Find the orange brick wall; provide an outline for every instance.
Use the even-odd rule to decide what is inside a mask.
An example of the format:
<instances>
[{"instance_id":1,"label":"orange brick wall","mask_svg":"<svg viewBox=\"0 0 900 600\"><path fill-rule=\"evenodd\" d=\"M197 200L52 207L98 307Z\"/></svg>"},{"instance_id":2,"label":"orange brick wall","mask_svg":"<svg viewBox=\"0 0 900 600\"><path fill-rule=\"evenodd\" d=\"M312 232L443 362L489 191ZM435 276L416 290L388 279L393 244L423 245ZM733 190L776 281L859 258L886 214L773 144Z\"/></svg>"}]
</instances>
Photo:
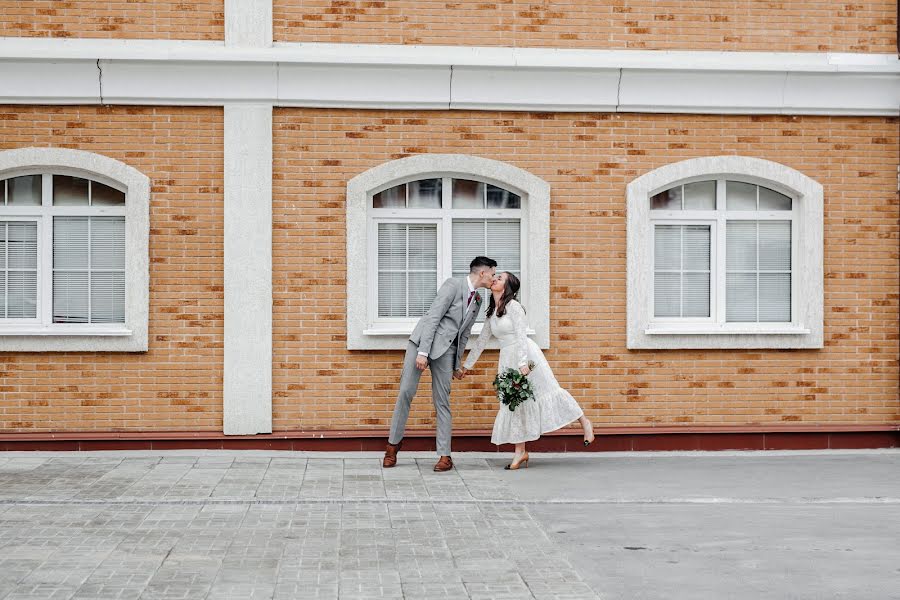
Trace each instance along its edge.
<instances>
[{"instance_id":1,"label":"orange brick wall","mask_svg":"<svg viewBox=\"0 0 900 600\"><path fill-rule=\"evenodd\" d=\"M553 2L549 0L325 0L274 0L274 37L276 41L402 44L423 44L669 50L836 52L896 53L896 0L857 2L845 0L762 1L630 0Z\"/></svg>"},{"instance_id":2,"label":"orange brick wall","mask_svg":"<svg viewBox=\"0 0 900 600\"><path fill-rule=\"evenodd\" d=\"M222 431L223 273L222 240L223 218L223 114L221 108L71 107L44 107L0 106L0 150L33 146L74 148L99 153L125 162L151 177L150 238L150 301L149 349L148 353L0 353L0 432L201 430Z\"/></svg>"},{"instance_id":3,"label":"orange brick wall","mask_svg":"<svg viewBox=\"0 0 900 600\"><path fill-rule=\"evenodd\" d=\"M110 1L88 0L0 0L0 36L15 37L21 36L38 37L169 39L202 40L224 40L224 0L120 0Z\"/></svg>"},{"instance_id":4,"label":"orange brick wall","mask_svg":"<svg viewBox=\"0 0 900 600\"><path fill-rule=\"evenodd\" d=\"M898 119L886 118L462 112L352 111L281 108L274 116L273 256L274 264L274 425L276 430L387 428L398 384L401 351L346 351L345 195L348 178L383 162L418 153L468 153L508 162L538 175L551 183L551 347L547 354L560 382L574 394L596 425L840 423L888 423L900 421L898 346L900 210L897 193ZM822 182L825 192L825 348L819 351L628 351L625 347L626 254L625 187L636 177L659 166L687 158L722 154L754 156L786 164ZM496 351L485 354L472 378L454 384L452 403L457 430L490 428L496 409L491 383ZM427 375L414 405L410 428L433 426Z\"/></svg>"}]
</instances>

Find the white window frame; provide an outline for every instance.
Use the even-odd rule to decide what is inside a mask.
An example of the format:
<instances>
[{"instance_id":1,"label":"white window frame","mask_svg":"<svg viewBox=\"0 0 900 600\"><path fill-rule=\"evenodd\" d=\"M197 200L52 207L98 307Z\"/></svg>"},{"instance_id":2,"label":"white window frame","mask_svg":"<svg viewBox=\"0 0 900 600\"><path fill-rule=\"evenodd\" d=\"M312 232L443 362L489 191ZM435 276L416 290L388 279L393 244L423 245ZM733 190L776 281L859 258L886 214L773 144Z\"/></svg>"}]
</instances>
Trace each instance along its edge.
<instances>
[{"instance_id":1,"label":"white window frame","mask_svg":"<svg viewBox=\"0 0 900 600\"><path fill-rule=\"evenodd\" d=\"M437 222L439 239L438 258L438 285L452 274L452 230L449 223L454 219L519 219L521 223L522 302L529 310L529 322L535 341L543 348L549 348L549 184L524 170L498 161L465 155L424 154L385 163L356 176L347 183L347 270L348 286L347 309L347 349L403 349L418 319L377 318L377 267L375 260L377 245L376 222ZM446 177L442 185L442 205L441 209L372 208L372 196L383 190L411 181ZM450 202L452 191L448 179L467 179L487 183L518 194L522 199L521 209L452 209ZM480 332L481 324L473 326L471 340Z\"/></svg>"},{"instance_id":2,"label":"white window frame","mask_svg":"<svg viewBox=\"0 0 900 600\"><path fill-rule=\"evenodd\" d=\"M149 282L149 178L135 169L117 160L85 151L55 148L26 148L0 152L0 180L26 175L42 175L42 202L40 206L0 207L0 220L38 220L38 311L36 319L0 323L0 351L113 351L140 352L148 350ZM126 299L124 324L77 324L52 322L52 228L48 225L54 216L124 216L126 233ZM52 196L52 175L70 175L102 183L125 193L125 206L81 207L52 207L48 201Z\"/></svg>"},{"instance_id":3,"label":"white window frame","mask_svg":"<svg viewBox=\"0 0 900 600\"><path fill-rule=\"evenodd\" d=\"M798 171L777 163L756 158L736 156L720 156L686 160L659 168L634 180L627 188L627 345L628 349L779 348L822 348L824 304L823 283L823 191L821 185ZM725 228L727 220L791 220L791 323L726 323L725 318ZM653 303L654 260L653 243L653 227L657 224L683 224L713 222L719 233L713 239L713 278L711 282L711 315L709 319L655 318ZM650 198L655 194L680 184L717 179L717 211L672 211L650 210ZM793 198L792 211L725 211L725 180L750 183L769 188Z\"/></svg>"}]
</instances>

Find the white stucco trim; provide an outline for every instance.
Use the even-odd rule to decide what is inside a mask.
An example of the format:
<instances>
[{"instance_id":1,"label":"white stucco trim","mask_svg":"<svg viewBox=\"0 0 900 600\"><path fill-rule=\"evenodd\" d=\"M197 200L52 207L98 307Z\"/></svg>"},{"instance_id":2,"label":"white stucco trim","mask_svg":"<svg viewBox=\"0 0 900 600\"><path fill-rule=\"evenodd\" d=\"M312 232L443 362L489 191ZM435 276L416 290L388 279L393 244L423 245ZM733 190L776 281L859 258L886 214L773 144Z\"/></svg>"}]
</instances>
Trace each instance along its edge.
<instances>
[{"instance_id":1,"label":"white stucco trim","mask_svg":"<svg viewBox=\"0 0 900 600\"><path fill-rule=\"evenodd\" d=\"M534 329L534 340L543 348L549 347L549 233L550 187L547 182L528 172L512 165L491 159L461 154L422 154L385 163L359 174L347 183L347 349L404 349L412 328L390 331L383 329L373 336L364 332L374 330L368 316L367 209L371 192L413 179L441 176L472 177L523 193L528 231L525 235L528 255L524 263L522 301L528 310L529 325Z\"/></svg>"},{"instance_id":2,"label":"white stucco trim","mask_svg":"<svg viewBox=\"0 0 900 600\"><path fill-rule=\"evenodd\" d=\"M225 42L226 46L251 47L266 47L271 46L273 37L273 9L272 0L225 0Z\"/></svg>"},{"instance_id":3,"label":"white stucco trim","mask_svg":"<svg viewBox=\"0 0 900 600\"><path fill-rule=\"evenodd\" d=\"M63 173L101 181L125 192L126 264L126 297L124 325L85 325L51 324L44 327L0 326L0 351L107 351L142 352L148 349L149 290L149 221L150 181L148 177L131 166L109 157L85 151L61 148L28 148L0 151L0 180L25 172Z\"/></svg>"},{"instance_id":4,"label":"white stucco trim","mask_svg":"<svg viewBox=\"0 0 900 600\"><path fill-rule=\"evenodd\" d=\"M795 169L763 159L740 156L717 156L685 160L658 168L632 181L627 187L627 344L628 349L822 348L824 307L823 286L823 188L820 184ZM731 324L713 329L699 327L691 334L687 326L678 330L652 327L650 309L651 304L653 240L650 219L650 196L685 180L699 177L736 177L772 187L790 195L799 203L797 260L792 269L797 291L794 324L790 326Z\"/></svg>"},{"instance_id":5,"label":"white stucco trim","mask_svg":"<svg viewBox=\"0 0 900 600\"><path fill-rule=\"evenodd\" d=\"M272 109L270 105L225 105L224 112L224 332L223 429L226 435L268 433L272 431L272 177Z\"/></svg>"},{"instance_id":6,"label":"white stucco trim","mask_svg":"<svg viewBox=\"0 0 900 600\"><path fill-rule=\"evenodd\" d=\"M221 105L228 102L263 103L286 106L405 109L642 112L728 114L900 115L900 59L888 54L801 53L613 50L299 43L264 43L271 32L254 19L265 12L264 0L229 0L226 9L226 43L210 41L0 38L0 64L6 76L0 102L16 104L60 104L89 103L161 105ZM245 10L254 16L242 22ZM416 85L395 85L398 80Z\"/></svg>"}]
</instances>

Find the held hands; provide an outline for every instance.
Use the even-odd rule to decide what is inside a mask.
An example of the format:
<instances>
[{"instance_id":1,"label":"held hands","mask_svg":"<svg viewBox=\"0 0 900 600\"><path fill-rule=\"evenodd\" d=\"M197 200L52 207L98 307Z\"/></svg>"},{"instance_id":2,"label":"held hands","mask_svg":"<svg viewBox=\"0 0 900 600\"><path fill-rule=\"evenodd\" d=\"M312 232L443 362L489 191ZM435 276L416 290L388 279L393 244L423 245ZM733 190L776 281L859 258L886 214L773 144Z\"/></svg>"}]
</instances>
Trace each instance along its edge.
<instances>
[{"instance_id":1,"label":"held hands","mask_svg":"<svg viewBox=\"0 0 900 600\"><path fill-rule=\"evenodd\" d=\"M428 364L428 358L422 355L418 355L415 362L417 370L423 371L427 368Z\"/></svg>"},{"instance_id":2,"label":"held hands","mask_svg":"<svg viewBox=\"0 0 900 600\"><path fill-rule=\"evenodd\" d=\"M465 367L461 367L461 368L455 371L454 370L453 377L454 379L461 380L465 377L468 371Z\"/></svg>"},{"instance_id":3,"label":"held hands","mask_svg":"<svg viewBox=\"0 0 900 600\"><path fill-rule=\"evenodd\" d=\"M530 370L528 366L523 366L519 368L519 372L524 376L527 376L530 372Z\"/></svg>"}]
</instances>

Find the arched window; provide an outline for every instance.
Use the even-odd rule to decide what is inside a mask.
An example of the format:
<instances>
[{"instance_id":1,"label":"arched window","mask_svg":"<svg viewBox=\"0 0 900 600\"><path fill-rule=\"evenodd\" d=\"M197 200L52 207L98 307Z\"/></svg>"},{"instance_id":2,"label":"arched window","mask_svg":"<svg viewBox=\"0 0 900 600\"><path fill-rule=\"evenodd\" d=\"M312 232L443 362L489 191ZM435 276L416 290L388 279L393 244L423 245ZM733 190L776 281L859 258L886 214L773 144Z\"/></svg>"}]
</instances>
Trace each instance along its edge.
<instances>
[{"instance_id":1,"label":"arched window","mask_svg":"<svg viewBox=\"0 0 900 600\"><path fill-rule=\"evenodd\" d=\"M629 348L696 347L821 347L822 310L822 217L821 186L789 168L766 161L741 157L718 157L677 163L643 176L628 187L629 266Z\"/></svg>"},{"instance_id":2,"label":"arched window","mask_svg":"<svg viewBox=\"0 0 900 600\"><path fill-rule=\"evenodd\" d=\"M0 350L145 350L147 322L147 216L150 185L146 177L129 167L106 157L76 150L31 148L0 153Z\"/></svg>"},{"instance_id":3,"label":"arched window","mask_svg":"<svg viewBox=\"0 0 900 600\"><path fill-rule=\"evenodd\" d=\"M388 163L354 178L348 186L348 348L400 348L419 318L427 311L441 282L448 277L466 277L471 259L482 254L498 260L498 269L512 272L522 279L522 301L533 310L529 312L536 340L546 346L549 322L546 308L549 296L547 277L549 189L546 183L519 169L496 161L461 155L423 155Z\"/></svg>"}]
</instances>

